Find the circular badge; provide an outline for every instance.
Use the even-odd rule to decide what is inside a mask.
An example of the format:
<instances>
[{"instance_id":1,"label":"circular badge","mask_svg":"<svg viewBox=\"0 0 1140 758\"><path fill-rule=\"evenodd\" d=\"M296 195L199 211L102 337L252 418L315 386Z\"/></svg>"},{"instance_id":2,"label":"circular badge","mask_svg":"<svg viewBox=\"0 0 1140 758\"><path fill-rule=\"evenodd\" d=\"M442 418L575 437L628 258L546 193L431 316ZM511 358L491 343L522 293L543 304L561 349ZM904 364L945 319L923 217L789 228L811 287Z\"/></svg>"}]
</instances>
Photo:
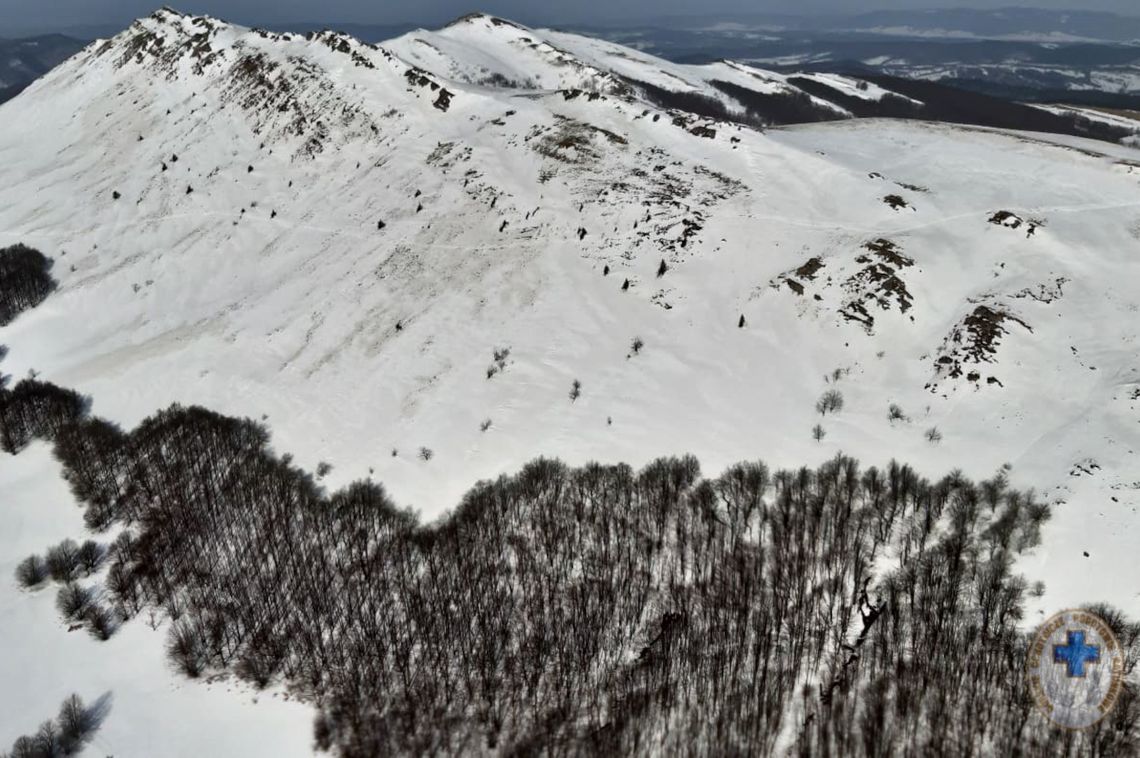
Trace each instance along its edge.
<instances>
[{"instance_id":1,"label":"circular badge","mask_svg":"<svg viewBox=\"0 0 1140 758\"><path fill-rule=\"evenodd\" d=\"M1083 729L1094 725L1110 712L1119 697L1123 684L1124 654L1107 623L1096 615L1084 610L1067 610L1054 615L1041 626L1030 647L1027 664L1028 683L1031 695L1038 708L1057 725L1070 729Z\"/></svg>"}]
</instances>

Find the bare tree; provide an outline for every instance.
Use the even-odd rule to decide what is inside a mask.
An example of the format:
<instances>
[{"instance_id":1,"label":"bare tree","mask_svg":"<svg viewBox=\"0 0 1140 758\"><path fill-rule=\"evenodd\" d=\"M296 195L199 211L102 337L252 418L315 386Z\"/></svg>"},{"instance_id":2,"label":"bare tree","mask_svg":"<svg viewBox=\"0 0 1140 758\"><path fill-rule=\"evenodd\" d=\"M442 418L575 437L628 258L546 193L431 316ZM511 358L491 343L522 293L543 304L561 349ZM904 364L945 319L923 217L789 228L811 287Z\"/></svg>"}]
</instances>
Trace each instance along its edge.
<instances>
[{"instance_id":1,"label":"bare tree","mask_svg":"<svg viewBox=\"0 0 1140 758\"><path fill-rule=\"evenodd\" d=\"M819 399L816 404L816 411L822 415L839 412L844 407L844 399L842 393L837 390L827 390Z\"/></svg>"}]
</instances>

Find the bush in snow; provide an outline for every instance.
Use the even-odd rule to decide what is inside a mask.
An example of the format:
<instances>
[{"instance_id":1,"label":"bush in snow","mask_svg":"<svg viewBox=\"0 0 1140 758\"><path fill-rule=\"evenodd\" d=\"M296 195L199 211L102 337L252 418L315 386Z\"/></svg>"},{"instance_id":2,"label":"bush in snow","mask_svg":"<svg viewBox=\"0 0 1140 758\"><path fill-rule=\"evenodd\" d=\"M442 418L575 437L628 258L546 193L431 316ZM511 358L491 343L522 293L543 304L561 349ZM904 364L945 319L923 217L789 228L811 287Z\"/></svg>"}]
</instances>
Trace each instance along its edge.
<instances>
[{"instance_id":1,"label":"bush in snow","mask_svg":"<svg viewBox=\"0 0 1140 758\"><path fill-rule=\"evenodd\" d=\"M78 565L85 573L89 575L97 571L102 564L107 552L103 546L92 540L86 540L79 548L76 555Z\"/></svg>"},{"instance_id":2,"label":"bush in snow","mask_svg":"<svg viewBox=\"0 0 1140 758\"><path fill-rule=\"evenodd\" d=\"M826 432L822 426L816 423L812 430L812 436L815 441L819 442L826 437Z\"/></svg>"},{"instance_id":3,"label":"bush in snow","mask_svg":"<svg viewBox=\"0 0 1140 758\"><path fill-rule=\"evenodd\" d=\"M74 582L69 582L62 587L58 593L56 602L57 608L67 621L80 621L93 602L93 593L90 589L82 587Z\"/></svg>"},{"instance_id":4,"label":"bush in snow","mask_svg":"<svg viewBox=\"0 0 1140 758\"><path fill-rule=\"evenodd\" d=\"M83 619L91 636L98 640L106 641L113 635L117 628L117 623L111 611L101 604L93 601L83 613Z\"/></svg>"},{"instance_id":5,"label":"bush in snow","mask_svg":"<svg viewBox=\"0 0 1140 758\"><path fill-rule=\"evenodd\" d=\"M925 432L925 439L932 444L938 444L944 437L937 427L932 427Z\"/></svg>"},{"instance_id":6,"label":"bush in snow","mask_svg":"<svg viewBox=\"0 0 1140 758\"><path fill-rule=\"evenodd\" d=\"M496 374L505 370L510 353L510 347L498 348L493 350L493 363L487 369L486 375L488 379L493 378Z\"/></svg>"},{"instance_id":7,"label":"bush in snow","mask_svg":"<svg viewBox=\"0 0 1140 758\"><path fill-rule=\"evenodd\" d=\"M204 641L197 624L186 620L178 619L171 626L166 645L167 654L171 661L180 672L190 678L197 678L204 672L209 658Z\"/></svg>"},{"instance_id":8,"label":"bush in snow","mask_svg":"<svg viewBox=\"0 0 1140 758\"><path fill-rule=\"evenodd\" d=\"M48 549L46 556L46 566L53 580L59 582L68 582L74 579L79 573L79 547L72 539L65 539L55 546Z\"/></svg>"},{"instance_id":9,"label":"bush in snow","mask_svg":"<svg viewBox=\"0 0 1140 758\"><path fill-rule=\"evenodd\" d=\"M42 584L50 575L45 561L39 555L31 555L23 560L17 567L15 574L18 583L25 588L33 588Z\"/></svg>"},{"instance_id":10,"label":"bush in snow","mask_svg":"<svg viewBox=\"0 0 1140 758\"><path fill-rule=\"evenodd\" d=\"M893 403L889 405L888 414L888 418L891 423L898 421L907 421L909 420L900 406Z\"/></svg>"},{"instance_id":11,"label":"bush in snow","mask_svg":"<svg viewBox=\"0 0 1140 758\"><path fill-rule=\"evenodd\" d=\"M572 382L572 386L569 395L571 402L575 402L580 396L581 392L581 382L576 379Z\"/></svg>"}]
</instances>

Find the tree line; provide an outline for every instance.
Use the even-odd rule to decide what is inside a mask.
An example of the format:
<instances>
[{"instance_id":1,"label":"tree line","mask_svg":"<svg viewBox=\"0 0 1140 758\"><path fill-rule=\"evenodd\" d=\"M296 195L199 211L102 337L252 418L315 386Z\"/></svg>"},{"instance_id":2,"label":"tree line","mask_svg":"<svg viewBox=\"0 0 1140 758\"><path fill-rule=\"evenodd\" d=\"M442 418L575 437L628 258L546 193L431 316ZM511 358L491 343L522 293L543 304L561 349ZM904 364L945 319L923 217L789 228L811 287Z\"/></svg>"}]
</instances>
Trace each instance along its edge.
<instances>
[{"instance_id":1,"label":"tree line","mask_svg":"<svg viewBox=\"0 0 1140 758\"><path fill-rule=\"evenodd\" d=\"M92 531L120 531L106 553L105 601L121 621L152 611L167 618L167 651L174 666L191 678L226 672L261 687L280 682L317 707L314 744L344 756L435 754L712 755L793 753L799 755L1126 755L1140 747L1140 704L1131 683L1111 716L1084 733L1055 730L1034 710L1023 682L1028 637L1020 631L1027 583L1012 569L1017 556L1036 544L1050 508L1009 485L1003 474L976 484L956 472L931 482L900 462L869 469L842 455L815 469L772 471L759 462L738 463L716 478L704 478L694 457L664 458L636 471L626 465L571 467L539 458L516 474L477 484L449 516L429 526L394 504L380 484L364 480L327 494L312 476L271 450L265 426L196 407L171 406L128 431L89 415L84 397L46 383L27 380L0 391L0 441L13 453L33 439L49 440ZM1140 625L1101 607L1128 652L1129 678L1140 651Z\"/></svg>"}]
</instances>

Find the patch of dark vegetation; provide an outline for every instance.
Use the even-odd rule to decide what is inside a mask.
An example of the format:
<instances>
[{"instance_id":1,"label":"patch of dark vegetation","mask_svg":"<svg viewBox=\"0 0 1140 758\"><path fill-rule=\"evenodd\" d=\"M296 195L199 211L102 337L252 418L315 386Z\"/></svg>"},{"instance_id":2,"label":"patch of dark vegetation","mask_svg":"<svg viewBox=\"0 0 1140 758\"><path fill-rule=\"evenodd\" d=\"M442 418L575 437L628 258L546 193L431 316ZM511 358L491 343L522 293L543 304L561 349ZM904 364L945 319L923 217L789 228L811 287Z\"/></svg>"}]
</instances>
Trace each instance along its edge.
<instances>
[{"instance_id":1,"label":"patch of dark vegetation","mask_svg":"<svg viewBox=\"0 0 1140 758\"><path fill-rule=\"evenodd\" d=\"M109 714L111 699L109 694L101 697L88 707L78 695L72 694L62 702L57 719L44 721L35 733L17 738L8 753L2 754L14 758L57 758L61 756L79 755L93 738Z\"/></svg>"},{"instance_id":2,"label":"patch of dark vegetation","mask_svg":"<svg viewBox=\"0 0 1140 758\"><path fill-rule=\"evenodd\" d=\"M904 189L918 193L927 194L930 192L929 188L919 185L902 182L896 182L897 185Z\"/></svg>"},{"instance_id":3,"label":"patch of dark vegetation","mask_svg":"<svg viewBox=\"0 0 1140 758\"><path fill-rule=\"evenodd\" d=\"M563 96L563 99L568 101L577 99L579 97L585 96L588 101L592 102L604 99L604 97L600 92L594 91L584 91L579 89L571 88L560 91Z\"/></svg>"},{"instance_id":4,"label":"patch of dark vegetation","mask_svg":"<svg viewBox=\"0 0 1140 758\"><path fill-rule=\"evenodd\" d=\"M39 587L49 578L50 572L44 560L39 555L31 555L18 564L15 573L16 579L19 585L25 588L32 589Z\"/></svg>"},{"instance_id":5,"label":"patch of dark vegetation","mask_svg":"<svg viewBox=\"0 0 1140 758\"><path fill-rule=\"evenodd\" d=\"M990 224L1006 227L1012 229L1018 229L1024 225L1026 229L1026 236L1030 237L1034 235L1038 228L1044 225L1043 221L1036 219L1025 219L1015 213L1005 210L1000 210L991 215L988 220Z\"/></svg>"},{"instance_id":6,"label":"patch of dark vegetation","mask_svg":"<svg viewBox=\"0 0 1140 758\"><path fill-rule=\"evenodd\" d=\"M307 35L308 39L315 40L323 43L335 52L347 55L352 59L354 66L367 69L376 69L375 64L354 47L361 43L347 35L339 32L325 30L318 33Z\"/></svg>"},{"instance_id":7,"label":"patch of dark vegetation","mask_svg":"<svg viewBox=\"0 0 1140 758\"><path fill-rule=\"evenodd\" d=\"M782 275L772 282L772 286L779 287L782 283L798 295L803 295L805 290L804 282L811 282L815 280L817 274L825 265L822 257L813 257L799 267L788 273Z\"/></svg>"},{"instance_id":8,"label":"patch of dark vegetation","mask_svg":"<svg viewBox=\"0 0 1140 758\"><path fill-rule=\"evenodd\" d=\"M1020 629L1028 583L1013 571L1020 554L1036 545L1049 508L999 477L976 485L957 472L932 483L902 464L866 469L843 455L813 469L771 472L759 462L740 463L707 480L693 457L660 459L638 472L625 465L570 468L555 460L535 460L515 475L475 485L451 515L429 526L393 504L380 485L365 480L328 495L305 473L271 451L265 427L198 408L172 406L125 433L80 413L50 436L73 492L99 523L123 529L110 552L106 594L117 609L171 615L168 654L188 677L230 673L262 686L281 681L318 708L315 744L347 756L483 753L514 755L772 754L783 737L795 755L939 755L951 744L954 754L1127 754L1137 749L1140 704L1130 680L1140 651L1140 627L1111 609L1099 608L1126 649L1126 693L1109 719L1085 732L1065 732L1034 716L1024 665L1030 637ZM888 553L894 569L875 576L871 569ZM79 599L68 598L68 613L81 613ZM16 389L0 391L10 408Z\"/></svg>"},{"instance_id":9,"label":"patch of dark vegetation","mask_svg":"<svg viewBox=\"0 0 1140 758\"><path fill-rule=\"evenodd\" d=\"M12 321L22 312L38 305L56 288L57 284L50 274L52 261L37 250L22 244L17 244L0 250L0 326L6 325Z\"/></svg>"},{"instance_id":10,"label":"patch of dark vegetation","mask_svg":"<svg viewBox=\"0 0 1140 758\"><path fill-rule=\"evenodd\" d=\"M1051 282L1040 284L1034 287L1027 287L1011 294L1010 298L1019 299L1028 298L1043 304L1050 304L1064 296L1063 288L1070 280L1066 277L1058 277Z\"/></svg>"},{"instance_id":11,"label":"patch of dark vegetation","mask_svg":"<svg viewBox=\"0 0 1140 758\"><path fill-rule=\"evenodd\" d=\"M898 210L910 207L907 201L902 197L896 194L889 194L883 198L883 202L890 206L894 210Z\"/></svg>"},{"instance_id":12,"label":"patch of dark vegetation","mask_svg":"<svg viewBox=\"0 0 1140 758\"><path fill-rule=\"evenodd\" d=\"M866 243L862 246L886 264L898 268L913 266L914 260L902 254L898 245L892 241L884 238L880 238ZM870 262L866 256L859 256L856 261L862 263Z\"/></svg>"},{"instance_id":13,"label":"patch of dark vegetation","mask_svg":"<svg viewBox=\"0 0 1140 758\"><path fill-rule=\"evenodd\" d=\"M870 254L860 255L854 259L862 268L842 283L848 295L840 309L841 314L846 320L860 322L870 332L876 320L868 306L874 304L884 311L888 311L896 304L901 313L905 313L912 307L913 298L899 274L902 270L914 266L914 260L902 253L898 245L889 240L881 238L863 245Z\"/></svg>"},{"instance_id":14,"label":"patch of dark vegetation","mask_svg":"<svg viewBox=\"0 0 1140 758\"><path fill-rule=\"evenodd\" d=\"M570 164L579 164L595 162L602 156L602 150L608 145L623 147L629 143L626 138L609 130L580 121L561 116L556 116L556 126L549 130L535 130L527 138L536 152L559 161Z\"/></svg>"},{"instance_id":15,"label":"patch of dark vegetation","mask_svg":"<svg viewBox=\"0 0 1140 758\"><path fill-rule=\"evenodd\" d=\"M834 389L828 390L820 397L815 406L816 412L824 416L828 413L837 413L843 409L844 405L844 399L842 393Z\"/></svg>"},{"instance_id":16,"label":"patch of dark vegetation","mask_svg":"<svg viewBox=\"0 0 1140 758\"><path fill-rule=\"evenodd\" d=\"M715 130L706 125L692 126L692 119L681 114L722 122L743 124L759 128L773 122L761 118L749 111L742 114L733 112L719 99L695 92L680 92L628 77L623 77L623 81L631 88L641 93L645 100L662 109L671 112L674 118L674 124L698 136L715 137Z\"/></svg>"},{"instance_id":17,"label":"patch of dark vegetation","mask_svg":"<svg viewBox=\"0 0 1140 758\"><path fill-rule=\"evenodd\" d=\"M445 88L441 88L436 99L433 103L434 107L439 110L445 112L449 110L454 94Z\"/></svg>"},{"instance_id":18,"label":"patch of dark vegetation","mask_svg":"<svg viewBox=\"0 0 1140 758\"><path fill-rule=\"evenodd\" d=\"M428 89L432 92L438 93L436 99L433 104L435 108L445 112L449 109L453 94L434 80L424 71L415 67L410 67L405 72L405 77L411 85L424 89Z\"/></svg>"},{"instance_id":19,"label":"patch of dark vegetation","mask_svg":"<svg viewBox=\"0 0 1140 758\"><path fill-rule=\"evenodd\" d=\"M1025 321L998 306L978 305L956 325L946 339L935 361L935 373L937 378L946 377L954 380L965 375L964 365L970 364L993 363L1002 338L1009 333L1007 324L1013 322L1030 332L1034 331ZM979 372L970 372L971 380L976 383L981 378ZM926 384L933 391L937 389L937 381ZM999 383L996 378L991 377L990 384Z\"/></svg>"},{"instance_id":20,"label":"patch of dark vegetation","mask_svg":"<svg viewBox=\"0 0 1140 758\"><path fill-rule=\"evenodd\" d=\"M538 89L537 85L532 81L528 79L522 81L509 78L503 74L496 71L488 74L474 82L480 85L500 89ZM493 122L500 126L506 124L501 119L497 119Z\"/></svg>"},{"instance_id":21,"label":"patch of dark vegetation","mask_svg":"<svg viewBox=\"0 0 1140 758\"><path fill-rule=\"evenodd\" d=\"M493 360L486 370L486 375L487 379L491 379L496 375L506 370L510 353L510 347L504 347L493 349Z\"/></svg>"},{"instance_id":22,"label":"patch of dark vegetation","mask_svg":"<svg viewBox=\"0 0 1140 758\"><path fill-rule=\"evenodd\" d=\"M952 87L941 83L916 79L905 79L879 75L863 77L888 90L923 103L920 117L925 120L1029 131L1056 133L1114 142L1118 142L1131 134L1130 130L1091 120L1074 114L1059 115L1034 107Z\"/></svg>"},{"instance_id":23,"label":"patch of dark vegetation","mask_svg":"<svg viewBox=\"0 0 1140 758\"><path fill-rule=\"evenodd\" d=\"M728 81L712 80L710 84L742 105L746 114L742 117L721 105L727 114L721 119L756 126L762 126L842 120L848 116L815 100L805 92L793 90L777 93L759 92Z\"/></svg>"},{"instance_id":24,"label":"patch of dark vegetation","mask_svg":"<svg viewBox=\"0 0 1140 758\"><path fill-rule=\"evenodd\" d=\"M908 422L910 420L900 406L893 403L889 405L888 412L888 419L892 424L897 421Z\"/></svg>"},{"instance_id":25,"label":"patch of dark vegetation","mask_svg":"<svg viewBox=\"0 0 1140 758\"><path fill-rule=\"evenodd\" d=\"M798 278L808 280L814 280L817 272L825 266L822 259L818 257L813 257L804 264L795 270L795 274Z\"/></svg>"},{"instance_id":26,"label":"patch of dark vegetation","mask_svg":"<svg viewBox=\"0 0 1140 758\"><path fill-rule=\"evenodd\" d=\"M867 117L913 119L926 118L924 105L911 99L894 94L887 94L878 100L857 97L843 92L817 80L794 76L787 79L788 83L814 96L842 107L856 117Z\"/></svg>"},{"instance_id":27,"label":"patch of dark vegetation","mask_svg":"<svg viewBox=\"0 0 1140 758\"><path fill-rule=\"evenodd\" d=\"M88 401L77 393L52 384L32 379L24 379L11 390L0 387L0 450L10 453L18 452L33 439L54 440L61 431L70 427L83 416L88 408Z\"/></svg>"},{"instance_id":28,"label":"patch of dark vegetation","mask_svg":"<svg viewBox=\"0 0 1140 758\"><path fill-rule=\"evenodd\" d=\"M837 279L845 293L838 312L843 319L860 323L870 333L875 323L874 305L884 312L897 306L900 313L906 313L913 306L913 298L899 272L914 265L914 260L903 253L897 244L885 237L864 243L862 252L849 263L829 264L835 270L834 279L830 276L824 281L818 283L818 273L827 266L822 258L815 256L799 267L776 278L770 284L775 288L786 286L798 295L803 296L809 287L829 286ZM838 279L854 265L855 271L842 279ZM822 300L817 291L813 299Z\"/></svg>"}]
</instances>

